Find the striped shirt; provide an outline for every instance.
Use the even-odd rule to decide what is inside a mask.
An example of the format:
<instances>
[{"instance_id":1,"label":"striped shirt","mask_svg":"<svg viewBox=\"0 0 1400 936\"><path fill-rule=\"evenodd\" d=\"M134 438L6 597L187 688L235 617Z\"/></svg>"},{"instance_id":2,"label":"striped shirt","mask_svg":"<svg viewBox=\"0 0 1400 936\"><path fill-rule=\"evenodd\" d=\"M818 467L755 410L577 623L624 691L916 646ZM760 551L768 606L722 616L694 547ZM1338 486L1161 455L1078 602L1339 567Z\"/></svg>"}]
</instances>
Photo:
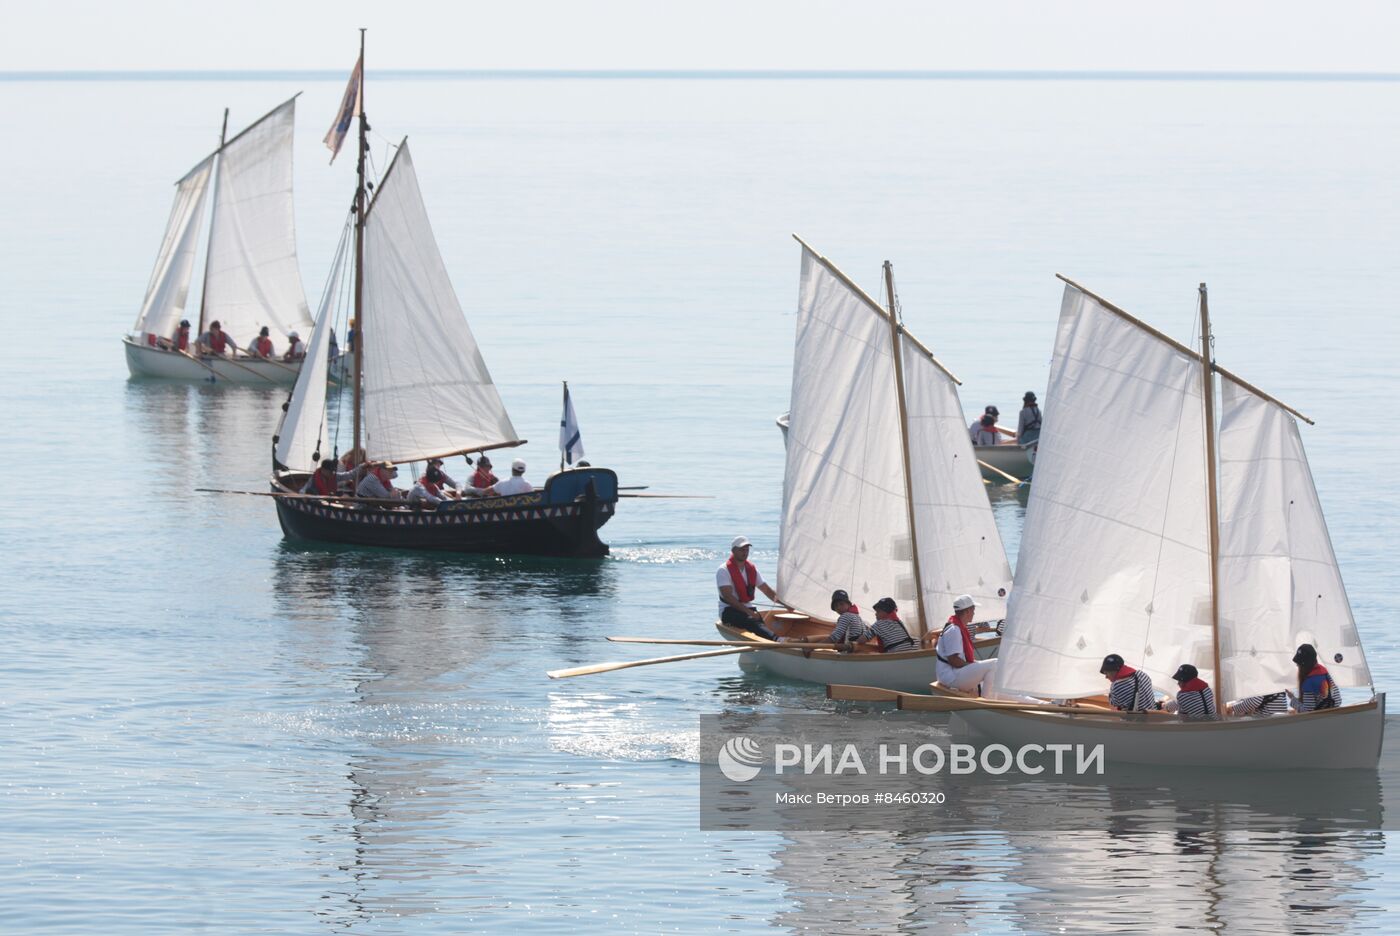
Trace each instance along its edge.
<instances>
[{"instance_id":1,"label":"striped shirt","mask_svg":"<svg viewBox=\"0 0 1400 936\"><path fill-rule=\"evenodd\" d=\"M1208 685L1198 690L1181 690L1174 699L1168 700L1163 707L1168 711L1179 713L1184 720L1215 720L1218 716L1215 700L1212 691Z\"/></svg>"},{"instance_id":2,"label":"striped shirt","mask_svg":"<svg viewBox=\"0 0 1400 936\"><path fill-rule=\"evenodd\" d=\"M1314 678L1304 681L1303 689L1297 705L1297 711L1301 713L1314 711L1326 707L1340 707L1342 702L1340 689L1328 675L1323 682ZM1330 704L1323 703L1330 696Z\"/></svg>"},{"instance_id":3,"label":"striped shirt","mask_svg":"<svg viewBox=\"0 0 1400 936\"><path fill-rule=\"evenodd\" d=\"M1134 670L1128 675L1112 681L1109 697L1110 707L1117 710L1128 711L1144 711L1155 708L1156 703L1152 680L1148 675L1140 670Z\"/></svg>"},{"instance_id":4,"label":"striped shirt","mask_svg":"<svg viewBox=\"0 0 1400 936\"><path fill-rule=\"evenodd\" d=\"M869 636L878 640L881 647L881 652L888 653L916 649L918 646L900 621L894 618L888 618L881 620L877 620L868 628Z\"/></svg>"},{"instance_id":5,"label":"striped shirt","mask_svg":"<svg viewBox=\"0 0 1400 936\"><path fill-rule=\"evenodd\" d=\"M844 643L861 640L868 637L868 628L858 614L852 611L848 611L840 615L830 635L832 643Z\"/></svg>"},{"instance_id":6,"label":"striped shirt","mask_svg":"<svg viewBox=\"0 0 1400 936\"><path fill-rule=\"evenodd\" d=\"M1282 691L1268 695L1254 696L1234 702L1231 707L1233 712L1236 716L1264 716L1288 713L1289 707L1287 694Z\"/></svg>"}]
</instances>

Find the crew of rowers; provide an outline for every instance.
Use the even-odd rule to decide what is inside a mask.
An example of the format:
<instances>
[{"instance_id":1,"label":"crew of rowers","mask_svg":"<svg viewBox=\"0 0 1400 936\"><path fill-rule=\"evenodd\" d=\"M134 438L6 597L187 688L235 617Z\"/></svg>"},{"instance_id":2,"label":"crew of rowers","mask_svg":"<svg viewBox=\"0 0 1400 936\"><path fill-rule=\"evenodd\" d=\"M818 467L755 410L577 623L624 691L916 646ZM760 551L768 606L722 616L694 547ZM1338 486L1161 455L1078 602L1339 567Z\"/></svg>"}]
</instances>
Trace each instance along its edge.
<instances>
[{"instance_id":1,"label":"crew of rowers","mask_svg":"<svg viewBox=\"0 0 1400 936\"><path fill-rule=\"evenodd\" d=\"M987 405L982 415L968 426L973 445L993 445L1015 443L1026 449L1038 441L1043 418L1034 391L1027 391L1023 396L1023 407L1019 413L1017 429L1013 431L998 424L999 410L994 404Z\"/></svg>"},{"instance_id":2,"label":"crew of rowers","mask_svg":"<svg viewBox=\"0 0 1400 936\"><path fill-rule=\"evenodd\" d=\"M520 459L513 460L510 476L501 481L493 472L491 460L484 454L478 457L475 470L468 484L460 485L444 471L442 458L427 459L425 470L409 490L398 488L393 483L399 472L397 465L386 461L367 461L350 452L338 462L334 459L324 459L303 486L300 493L331 497L344 497L353 492L356 497L383 500L401 500L410 505L435 508L441 503L466 497L505 496L532 492L535 488L525 479L526 463Z\"/></svg>"},{"instance_id":3,"label":"crew of rowers","mask_svg":"<svg viewBox=\"0 0 1400 936\"><path fill-rule=\"evenodd\" d=\"M829 606L839 617L828 635L807 637L780 637L769 629L753 602L760 591L776 604L792 610L765 581L749 558L752 543L741 535L732 541L730 558L716 571L721 623L780 643L825 644L845 653L872 642L882 654L932 648L936 655L935 677L943 687L964 692L980 692L997 663L996 659L976 660L973 633L995 630L994 624L974 624L975 600L969 595L960 595L952 602L952 614L936 636L931 630L920 642L912 636L900 618L896 602L890 597L880 598L873 606L875 622L867 625L845 590L834 591ZM1213 691L1192 664L1181 664L1172 676L1179 689L1174 697L1159 701L1150 675L1127 665L1121 655L1113 652L1104 658L1099 672L1109 681L1108 703L1111 709L1128 712L1167 711L1187 720L1213 720L1220 716ZM1290 711L1307 712L1341 706L1341 690L1320 661L1315 646L1304 643L1291 659L1297 669L1297 693L1289 689L1227 703L1226 714L1240 716L1285 714Z\"/></svg>"},{"instance_id":4,"label":"crew of rowers","mask_svg":"<svg viewBox=\"0 0 1400 936\"><path fill-rule=\"evenodd\" d=\"M221 329L221 323L216 320L211 322L208 329L193 339L193 349L202 356L238 356L239 350L233 338ZM153 346L189 354L191 350L191 323L186 319L182 319L174 335L168 339L147 333L147 343ZM276 355L268 326L262 326L258 334L242 352L249 358L274 359ZM285 362L301 361L306 355L306 346L296 330L288 332L288 348L279 358Z\"/></svg>"},{"instance_id":5,"label":"crew of rowers","mask_svg":"<svg viewBox=\"0 0 1400 936\"><path fill-rule=\"evenodd\" d=\"M1151 677L1141 670L1128 666L1119 654L1110 654L1104 658L1100 671L1110 683L1108 698L1111 709L1130 712L1165 711L1176 713L1187 720L1215 720L1220 715L1212 689L1199 675L1197 668L1189 663L1179 666L1172 677L1179 687L1176 696L1162 701L1157 700ZM1225 714L1238 716L1260 716L1307 712L1338 707L1342 704L1340 688L1328 671L1319 661L1317 650L1311 643L1299 646L1291 661L1297 668L1297 691L1282 689L1274 693L1249 697L1225 704Z\"/></svg>"}]
</instances>

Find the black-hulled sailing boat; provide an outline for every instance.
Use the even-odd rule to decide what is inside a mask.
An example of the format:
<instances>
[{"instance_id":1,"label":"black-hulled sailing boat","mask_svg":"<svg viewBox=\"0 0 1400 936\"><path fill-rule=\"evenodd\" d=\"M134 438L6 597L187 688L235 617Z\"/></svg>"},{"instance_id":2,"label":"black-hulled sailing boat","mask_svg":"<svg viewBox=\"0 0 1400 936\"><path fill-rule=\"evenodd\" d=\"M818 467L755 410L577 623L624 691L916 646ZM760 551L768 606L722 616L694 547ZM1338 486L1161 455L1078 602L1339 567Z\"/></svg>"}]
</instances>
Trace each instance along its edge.
<instances>
[{"instance_id":1,"label":"black-hulled sailing boat","mask_svg":"<svg viewBox=\"0 0 1400 936\"><path fill-rule=\"evenodd\" d=\"M367 124L363 109L363 34L360 55L337 122L326 141L334 151L352 118L358 117L358 167L352 237L343 238L332 281L344 270L353 243L355 333L352 376L354 441L349 460L409 463L521 445L461 309L431 230L406 139L398 148L371 200L365 177ZM314 496L298 494L320 459L337 455L327 433L326 394L330 308L323 308L322 326L315 328L306 361L274 440L273 492L281 526L287 537L350 544L454 551L592 557L608 553L596 532L613 514L618 497L615 472L586 466L551 475L542 488L518 495L447 500L434 509L346 495Z\"/></svg>"}]
</instances>

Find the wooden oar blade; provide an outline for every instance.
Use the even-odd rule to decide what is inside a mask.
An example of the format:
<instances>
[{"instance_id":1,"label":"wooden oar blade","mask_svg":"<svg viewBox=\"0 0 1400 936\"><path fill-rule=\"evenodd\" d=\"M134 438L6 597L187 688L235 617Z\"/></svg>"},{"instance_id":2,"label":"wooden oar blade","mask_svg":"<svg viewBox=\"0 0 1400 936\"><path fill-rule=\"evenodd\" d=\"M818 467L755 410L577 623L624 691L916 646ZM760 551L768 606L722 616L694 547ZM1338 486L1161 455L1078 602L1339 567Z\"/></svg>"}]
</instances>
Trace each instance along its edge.
<instances>
[{"instance_id":1,"label":"wooden oar blade","mask_svg":"<svg viewBox=\"0 0 1400 936\"><path fill-rule=\"evenodd\" d=\"M559 679L604 673L629 668L690 660L752 651L754 647L738 646L697 653L630 661L612 662L561 670L548 671L546 675L552 679Z\"/></svg>"},{"instance_id":2,"label":"wooden oar blade","mask_svg":"<svg viewBox=\"0 0 1400 936\"><path fill-rule=\"evenodd\" d=\"M827 699L843 701L876 701L881 702L898 701L903 693L876 687L851 685L829 684L826 688Z\"/></svg>"}]
</instances>

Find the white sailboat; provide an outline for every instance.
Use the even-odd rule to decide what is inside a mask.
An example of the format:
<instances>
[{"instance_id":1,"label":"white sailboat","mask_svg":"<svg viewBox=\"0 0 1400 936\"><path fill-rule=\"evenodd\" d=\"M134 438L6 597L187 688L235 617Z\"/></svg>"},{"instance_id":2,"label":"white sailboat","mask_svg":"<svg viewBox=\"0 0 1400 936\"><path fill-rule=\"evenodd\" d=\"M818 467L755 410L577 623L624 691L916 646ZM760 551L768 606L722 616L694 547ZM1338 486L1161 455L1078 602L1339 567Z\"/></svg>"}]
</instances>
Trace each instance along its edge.
<instances>
[{"instance_id":1,"label":"white sailboat","mask_svg":"<svg viewBox=\"0 0 1400 936\"><path fill-rule=\"evenodd\" d=\"M1235 767L1375 767L1384 724L1384 694L1375 694L1297 426L1298 413L1208 360L1210 332L1205 287L1200 286L1202 353L1181 345L1067 279L1045 411L1047 417L996 677L997 695L1076 700L1105 690L1098 664L1110 652L1149 674L1159 692L1176 691L1170 676L1180 663L1194 664L1222 702L1297 686L1292 654L1301 643L1312 643L1348 700L1344 706L1302 714L1191 723L1157 717L1016 710L969 701L957 715L969 727L1002 743L1103 743L1108 759L1133 763ZM1217 462L1215 383L1222 385Z\"/></svg>"},{"instance_id":2,"label":"white sailboat","mask_svg":"<svg viewBox=\"0 0 1400 936\"><path fill-rule=\"evenodd\" d=\"M953 599L964 592L975 596L982 621L1004 618L1011 573L972 450L957 392L958 380L898 320L891 266L885 267L889 309L883 308L830 262L798 238L803 248L776 593L806 619L793 621L780 635L813 636L831 631L830 595L844 588L858 606L869 609L881 596L894 597L910 633L918 638L950 613ZM892 689L925 689L933 678L936 654L932 649L890 654L787 648L739 655L740 663L796 679L822 683L856 683ZM725 638L755 640L755 636L717 623Z\"/></svg>"},{"instance_id":3,"label":"white sailboat","mask_svg":"<svg viewBox=\"0 0 1400 936\"><path fill-rule=\"evenodd\" d=\"M312 326L297 263L292 192L292 156L295 96L225 142L177 182L175 200L141 310L131 332L122 339L131 376L260 384L293 384L301 363L281 361L292 331L308 338ZM244 348L267 326L275 349L270 359L240 354L197 356L193 341L215 320L237 349ZM191 318L187 306L211 179L213 191L200 306L184 350L177 345L178 322Z\"/></svg>"}]
</instances>

